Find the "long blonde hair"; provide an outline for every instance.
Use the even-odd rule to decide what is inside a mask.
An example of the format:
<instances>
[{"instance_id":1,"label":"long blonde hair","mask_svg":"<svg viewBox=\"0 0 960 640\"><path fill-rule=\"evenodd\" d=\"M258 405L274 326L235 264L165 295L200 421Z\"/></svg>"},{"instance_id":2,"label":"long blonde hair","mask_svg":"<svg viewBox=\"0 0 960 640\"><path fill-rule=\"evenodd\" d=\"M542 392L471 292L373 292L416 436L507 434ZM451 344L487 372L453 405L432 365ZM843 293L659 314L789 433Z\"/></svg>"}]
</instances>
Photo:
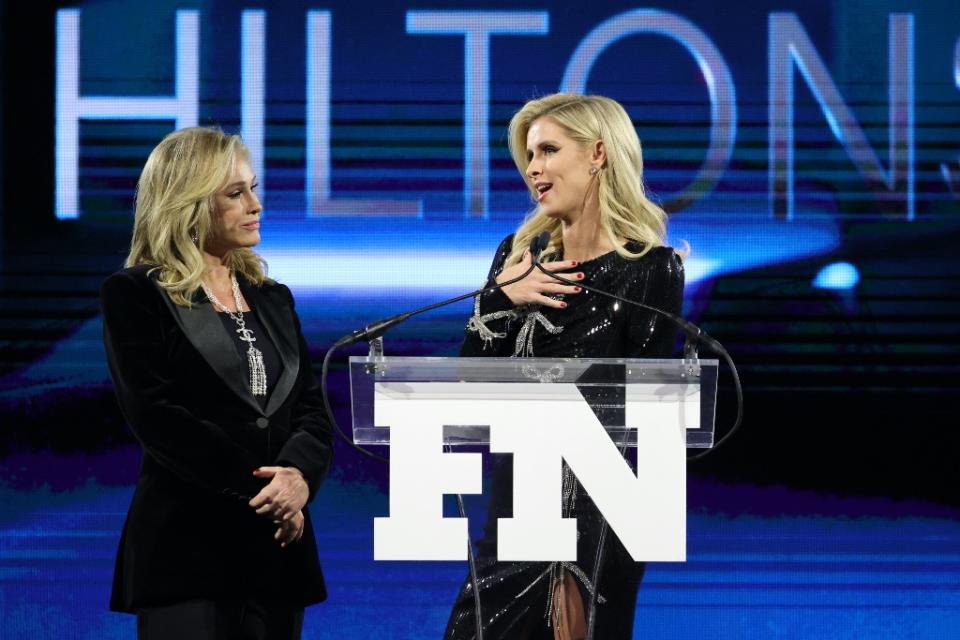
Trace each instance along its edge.
<instances>
[{"instance_id":1,"label":"long blonde hair","mask_svg":"<svg viewBox=\"0 0 960 640\"><path fill-rule=\"evenodd\" d=\"M511 119L508 132L510 150L515 164L527 183L532 198L536 201L536 191L525 175L530 161L527 155L527 137L529 129L537 119L547 117L563 128L568 136L584 148L602 140L606 154L606 163L595 175L598 190L601 226L617 253L629 259L638 258L654 248L666 244L666 213L646 197L642 177L643 165L640 141L628 114L618 102L604 96L557 93L529 101ZM531 212L515 233L512 250L506 261L507 266L520 262L532 239L544 231L550 232L550 243L544 255L558 254L562 244L561 221L540 214L538 207ZM644 246L639 252L632 252L620 244L621 239L635 240Z\"/></svg>"},{"instance_id":2,"label":"long blonde hair","mask_svg":"<svg viewBox=\"0 0 960 640\"><path fill-rule=\"evenodd\" d=\"M126 266L151 265L158 274L157 280L176 304L189 307L193 296L200 287L205 268L201 251L215 226L215 196L229 180L238 160L248 158L248 151L238 136L225 134L218 129L197 127L178 130L166 136L150 154L138 181L133 236ZM265 261L249 247L231 250L227 257L229 267L258 286L265 281Z\"/></svg>"}]
</instances>

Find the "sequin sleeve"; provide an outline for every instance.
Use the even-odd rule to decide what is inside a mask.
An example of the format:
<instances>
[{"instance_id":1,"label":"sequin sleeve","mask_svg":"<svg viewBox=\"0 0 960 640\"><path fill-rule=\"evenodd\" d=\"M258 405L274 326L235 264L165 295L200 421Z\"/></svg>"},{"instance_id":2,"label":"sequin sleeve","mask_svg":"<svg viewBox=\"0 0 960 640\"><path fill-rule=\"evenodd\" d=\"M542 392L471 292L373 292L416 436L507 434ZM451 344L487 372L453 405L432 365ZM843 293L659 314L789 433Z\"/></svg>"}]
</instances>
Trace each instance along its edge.
<instances>
[{"instance_id":1,"label":"sequin sleeve","mask_svg":"<svg viewBox=\"0 0 960 640\"><path fill-rule=\"evenodd\" d=\"M464 340L460 352L460 357L495 356L509 356L512 351L504 339L506 325L515 315L513 311L514 306L508 296L498 289L480 294L474 301L474 311L465 328ZM487 285L496 284L496 277L500 274L511 251L513 242L513 233L502 240L497 248L487 276Z\"/></svg>"},{"instance_id":2,"label":"sequin sleeve","mask_svg":"<svg viewBox=\"0 0 960 640\"><path fill-rule=\"evenodd\" d=\"M681 258L671 247L657 247L635 263L637 271L630 297L652 307L677 315L681 313L684 285L684 270ZM652 358L668 358L673 355L678 329L674 323L658 314L634 307L630 313L630 323L625 357Z\"/></svg>"}]
</instances>

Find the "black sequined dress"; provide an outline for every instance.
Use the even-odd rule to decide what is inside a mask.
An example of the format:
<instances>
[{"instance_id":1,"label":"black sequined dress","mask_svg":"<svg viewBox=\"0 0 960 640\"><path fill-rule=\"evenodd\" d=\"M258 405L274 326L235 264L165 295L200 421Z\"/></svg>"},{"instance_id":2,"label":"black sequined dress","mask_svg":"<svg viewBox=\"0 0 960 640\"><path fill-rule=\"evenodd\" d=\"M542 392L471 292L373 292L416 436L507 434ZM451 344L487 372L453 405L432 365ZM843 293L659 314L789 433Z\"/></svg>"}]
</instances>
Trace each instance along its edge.
<instances>
[{"instance_id":1,"label":"black sequined dress","mask_svg":"<svg viewBox=\"0 0 960 640\"><path fill-rule=\"evenodd\" d=\"M552 583L562 570L574 577L583 599L584 611L589 613L590 600L597 594L593 638L606 640L631 639L637 592L644 570L643 563L634 562L575 478L564 465L563 515L578 518L578 554L576 563L496 562L497 519L512 515L512 462L510 456L495 456L484 537L477 543L477 566L484 640L553 640L553 629L549 627ZM514 308L508 297L499 290L483 294L475 306L476 313L468 324L460 356L514 356L608 358L639 357L646 358L671 357L677 333L675 325L657 315L587 291L565 297L567 308ZM580 264L572 272L582 272L587 285L679 315L684 285L683 263L670 247L657 247L635 261L611 252ZM475 639L474 596L468 575L458 595L444 637L449 640ZM488 276L491 282L499 274L512 247L512 234L499 245ZM602 408L581 388L602 424L614 424L619 417ZM642 246L632 242L626 246L636 253Z\"/></svg>"}]
</instances>

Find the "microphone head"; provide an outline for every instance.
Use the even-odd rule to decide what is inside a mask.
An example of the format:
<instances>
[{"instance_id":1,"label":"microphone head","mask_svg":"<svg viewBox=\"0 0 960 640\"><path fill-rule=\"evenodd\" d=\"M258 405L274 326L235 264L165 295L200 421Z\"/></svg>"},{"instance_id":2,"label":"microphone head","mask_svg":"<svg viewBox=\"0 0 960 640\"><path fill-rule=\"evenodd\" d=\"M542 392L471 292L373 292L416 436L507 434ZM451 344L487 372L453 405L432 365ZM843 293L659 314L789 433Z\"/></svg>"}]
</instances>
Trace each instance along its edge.
<instances>
[{"instance_id":1,"label":"microphone head","mask_svg":"<svg viewBox=\"0 0 960 640\"><path fill-rule=\"evenodd\" d=\"M534 262L538 262L540 253L542 253L549 245L550 237L550 233L546 231L543 231L531 241L530 250L531 255Z\"/></svg>"}]
</instances>

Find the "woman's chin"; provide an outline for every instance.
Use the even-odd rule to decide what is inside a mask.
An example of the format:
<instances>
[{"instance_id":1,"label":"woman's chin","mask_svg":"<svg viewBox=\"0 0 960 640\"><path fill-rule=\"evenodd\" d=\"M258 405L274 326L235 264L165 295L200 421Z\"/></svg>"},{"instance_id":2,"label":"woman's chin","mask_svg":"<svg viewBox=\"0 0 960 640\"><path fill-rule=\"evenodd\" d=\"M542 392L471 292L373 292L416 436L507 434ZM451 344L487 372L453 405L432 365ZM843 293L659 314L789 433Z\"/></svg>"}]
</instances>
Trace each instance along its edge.
<instances>
[{"instance_id":1,"label":"woman's chin","mask_svg":"<svg viewBox=\"0 0 960 640\"><path fill-rule=\"evenodd\" d=\"M568 212L549 207L543 207L541 206L539 210L540 214L547 218L554 220L567 221L570 217Z\"/></svg>"},{"instance_id":2,"label":"woman's chin","mask_svg":"<svg viewBox=\"0 0 960 640\"><path fill-rule=\"evenodd\" d=\"M223 243L216 246L210 246L204 249L206 252L219 257L236 250L253 248L260 243L260 236L258 232L254 237L247 233L247 237L235 239L228 243Z\"/></svg>"},{"instance_id":3,"label":"woman's chin","mask_svg":"<svg viewBox=\"0 0 960 640\"><path fill-rule=\"evenodd\" d=\"M244 234L244 237L238 239L236 248L251 248L259 244L261 240L260 231L252 231Z\"/></svg>"}]
</instances>

